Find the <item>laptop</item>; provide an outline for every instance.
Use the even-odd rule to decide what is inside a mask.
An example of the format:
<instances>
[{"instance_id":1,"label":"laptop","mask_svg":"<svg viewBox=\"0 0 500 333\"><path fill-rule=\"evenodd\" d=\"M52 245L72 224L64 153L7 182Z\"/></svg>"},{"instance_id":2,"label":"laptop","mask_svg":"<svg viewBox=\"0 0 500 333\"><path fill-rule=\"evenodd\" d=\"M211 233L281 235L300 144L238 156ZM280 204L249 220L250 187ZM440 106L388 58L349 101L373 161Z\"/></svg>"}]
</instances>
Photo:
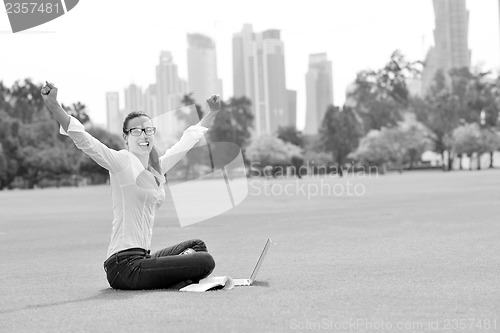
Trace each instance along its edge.
<instances>
[{"instance_id":1,"label":"laptop","mask_svg":"<svg viewBox=\"0 0 500 333\"><path fill-rule=\"evenodd\" d=\"M257 276L257 274L263 262L268 250L271 245L271 239L268 239L261 254L255 267L249 279L233 279L235 286L251 286L255 280Z\"/></svg>"}]
</instances>

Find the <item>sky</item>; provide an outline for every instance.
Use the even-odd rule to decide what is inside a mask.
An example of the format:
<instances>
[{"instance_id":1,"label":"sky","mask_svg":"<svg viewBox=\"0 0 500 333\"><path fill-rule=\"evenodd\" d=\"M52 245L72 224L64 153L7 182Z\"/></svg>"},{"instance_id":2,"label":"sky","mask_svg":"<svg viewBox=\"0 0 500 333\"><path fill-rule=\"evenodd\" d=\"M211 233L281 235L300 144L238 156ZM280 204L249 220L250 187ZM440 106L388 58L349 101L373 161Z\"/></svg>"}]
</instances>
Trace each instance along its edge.
<instances>
[{"instance_id":1,"label":"sky","mask_svg":"<svg viewBox=\"0 0 500 333\"><path fill-rule=\"evenodd\" d=\"M326 52L333 65L334 105L343 105L346 88L361 70L382 68L394 50L399 49L410 60L423 60L429 47L433 45L433 31L435 24L432 0L310 0L306 1L258 0L247 1L229 0L212 1L190 0L176 1L154 0L137 1L119 0L81 0L73 10L52 21L20 33L12 34L6 11L0 12L0 81L9 86L16 80L31 77L35 82L52 81L59 89L59 101L66 104L80 101L87 105L90 117L97 124L106 125L105 92L118 91L123 102L123 91L127 85L134 83L143 87L155 82L155 68L162 50L171 51L181 77L187 79L187 33L202 33L214 39L216 44L218 73L223 82L223 96L225 100L232 96L232 37L246 23L252 24L255 32L279 28L284 42L287 89L297 90L297 127L304 128L306 103L305 80L309 54ZM472 65L495 71L500 67L499 0L468 0L469 19L469 45L472 57Z\"/></svg>"}]
</instances>

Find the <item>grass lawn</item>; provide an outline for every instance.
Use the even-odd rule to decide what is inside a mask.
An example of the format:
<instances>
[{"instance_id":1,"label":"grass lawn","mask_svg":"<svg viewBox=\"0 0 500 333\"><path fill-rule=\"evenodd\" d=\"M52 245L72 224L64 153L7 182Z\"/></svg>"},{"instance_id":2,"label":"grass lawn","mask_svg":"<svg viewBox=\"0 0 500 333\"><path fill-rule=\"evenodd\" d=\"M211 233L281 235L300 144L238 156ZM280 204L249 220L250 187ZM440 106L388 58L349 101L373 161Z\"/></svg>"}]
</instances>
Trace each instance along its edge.
<instances>
[{"instance_id":1,"label":"grass lawn","mask_svg":"<svg viewBox=\"0 0 500 333\"><path fill-rule=\"evenodd\" d=\"M321 178L265 180L252 178L250 193L243 203L232 210L202 223L180 228L170 201L166 202L157 214L152 252L188 238L202 238L217 262L214 274L243 278L249 275L267 238L272 238L274 242L254 286L206 293L181 293L173 291L116 291L109 287L102 267L110 237L112 217L110 187L104 186L0 192L0 253L1 257L0 300L0 331L140 331L144 332L177 331L284 331L297 330L425 332L432 331L491 332L500 330L500 170L446 172L426 171L373 177ZM341 187L353 189L357 183L357 195L339 194ZM288 183L288 192L280 194ZM323 193L313 193L322 187ZM326 193L335 188L337 193Z\"/></svg>"}]
</instances>

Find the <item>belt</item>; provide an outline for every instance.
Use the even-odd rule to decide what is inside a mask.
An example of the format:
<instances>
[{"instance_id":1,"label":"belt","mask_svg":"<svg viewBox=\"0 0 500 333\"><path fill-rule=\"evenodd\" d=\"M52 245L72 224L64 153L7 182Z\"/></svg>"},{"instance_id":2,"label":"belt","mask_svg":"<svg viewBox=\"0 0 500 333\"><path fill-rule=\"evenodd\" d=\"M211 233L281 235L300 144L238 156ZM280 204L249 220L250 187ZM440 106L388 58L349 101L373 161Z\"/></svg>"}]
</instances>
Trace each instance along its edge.
<instances>
[{"instance_id":1,"label":"belt","mask_svg":"<svg viewBox=\"0 0 500 333\"><path fill-rule=\"evenodd\" d=\"M120 257L129 256L147 256L150 254L150 250L146 250L141 248L130 248L132 249L128 249L117 252L113 254L104 262L104 266L106 266L115 259L117 264Z\"/></svg>"}]
</instances>

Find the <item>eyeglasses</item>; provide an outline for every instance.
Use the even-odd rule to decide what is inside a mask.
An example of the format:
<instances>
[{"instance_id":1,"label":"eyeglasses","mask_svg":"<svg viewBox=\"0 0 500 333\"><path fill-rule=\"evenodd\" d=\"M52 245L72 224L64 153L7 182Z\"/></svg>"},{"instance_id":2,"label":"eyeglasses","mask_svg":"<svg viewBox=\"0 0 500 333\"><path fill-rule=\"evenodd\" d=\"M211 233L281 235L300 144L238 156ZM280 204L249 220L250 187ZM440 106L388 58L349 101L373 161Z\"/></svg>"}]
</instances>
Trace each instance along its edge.
<instances>
[{"instance_id":1,"label":"eyeglasses","mask_svg":"<svg viewBox=\"0 0 500 333\"><path fill-rule=\"evenodd\" d=\"M156 127L147 127L145 128L132 128L128 130L128 133L132 135L133 136L140 136L144 130L144 133L148 136L154 135L156 131Z\"/></svg>"}]
</instances>

